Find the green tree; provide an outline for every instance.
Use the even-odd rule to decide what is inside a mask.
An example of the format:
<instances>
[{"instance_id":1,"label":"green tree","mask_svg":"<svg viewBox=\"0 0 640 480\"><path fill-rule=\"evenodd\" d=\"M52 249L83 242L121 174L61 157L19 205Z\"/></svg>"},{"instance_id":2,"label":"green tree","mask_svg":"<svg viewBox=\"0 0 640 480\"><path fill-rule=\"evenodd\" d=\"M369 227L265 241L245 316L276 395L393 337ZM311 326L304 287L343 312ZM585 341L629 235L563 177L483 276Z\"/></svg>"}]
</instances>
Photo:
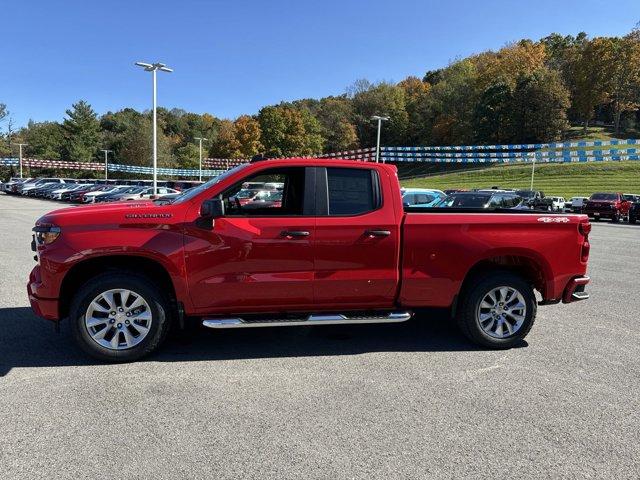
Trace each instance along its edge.
<instances>
[{"instance_id":1,"label":"green tree","mask_svg":"<svg viewBox=\"0 0 640 480\"><path fill-rule=\"evenodd\" d=\"M62 126L56 122L43 122L37 123L30 120L27 126L23 131L22 135L28 145L27 150L30 156L41 159L60 160L64 152L65 142L65 132Z\"/></svg>"},{"instance_id":2,"label":"green tree","mask_svg":"<svg viewBox=\"0 0 640 480\"><path fill-rule=\"evenodd\" d=\"M320 100L316 115L321 127L322 135L325 140L325 151L334 152L359 148L359 144L355 126L352 122L353 112L350 100L345 96L338 97L327 97Z\"/></svg>"},{"instance_id":3,"label":"green tree","mask_svg":"<svg viewBox=\"0 0 640 480\"><path fill-rule=\"evenodd\" d=\"M315 117L305 110L300 110L287 106L280 105L266 107L260 110L258 119L262 133L261 140L267 155L277 157L282 156L286 157L291 156L308 155L322 151L323 140L320 131L320 125Z\"/></svg>"},{"instance_id":4,"label":"green tree","mask_svg":"<svg viewBox=\"0 0 640 480\"><path fill-rule=\"evenodd\" d=\"M512 92L510 86L505 82L498 82L487 87L481 95L475 107L474 114L474 125L475 141L482 143L488 143L497 144L509 141L512 127L509 123L510 119L510 110L512 106Z\"/></svg>"},{"instance_id":5,"label":"green tree","mask_svg":"<svg viewBox=\"0 0 640 480\"><path fill-rule=\"evenodd\" d=\"M612 54L608 58L607 73L609 77L609 96L613 107L615 134L619 133L621 116L626 112L637 110L640 103L640 30L635 29L632 33L622 38L611 39Z\"/></svg>"},{"instance_id":6,"label":"green tree","mask_svg":"<svg viewBox=\"0 0 640 480\"><path fill-rule=\"evenodd\" d=\"M358 81L350 91L353 92L352 101L354 115L354 119L360 143L364 147L371 147L376 145L377 124L370 119L374 115L382 115L387 116L391 119L384 124L382 132L382 143L386 145L401 145L406 144L406 135L409 121L409 117L406 108L404 88L385 82L373 86L365 81Z\"/></svg>"},{"instance_id":7,"label":"green tree","mask_svg":"<svg viewBox=\"0 0 640 480\"><path fill-rule=\"evenodd\" d=\"M543 68L528 75L522 75L518 80L514 90L511 105L509 109L511 118L510 123L512 127L512 138L514 142L525 143L546 142L560 139L569 126L566 113L569 106L569 94L556 72Z\"/></svg>"},{"instance_id":8,"label":"green tree","mask_svg":"<svg viewBox=\"0 0 640 480\"><path fill-rule=\"evenodd\" d=\"M571 93L571 110L576 119L582 122L585 135L589 122L593 117L596 106L600 104L606 100L610 83L608 67L612 53L612 45L610 39L600 37L583 43L574 49L568 61L566 76Z\"/></svg>"},{"instance_id":9,"label":"green tree","mask_svg":"<svg viewBox=\"0 0 640 480\"><path fill-rule=\"evenodd\" d=\"M428 109L430 113L426 116L431 126L431 142L438 144L454 144L469 143L473 141L473 115L477 100L478 76L475 62L470 59L466 59L452 64L441 72L441 80L430 88Z\"/></svg>"},{"instance_id":10,"label":"green tree","mask_svg":"<svg viewBox=\"0 0 640 480\"><path fill-rule=\"evenodd\" d=\"M67 117L64 121L63 126L65 132L66 146L65 144L66 156L69 160L76 161L92 161L100 146L100 124L95 113L90 105L86 101L82 100L72 105L72 109L66 110Z\"/></svg>"}]
</instances>

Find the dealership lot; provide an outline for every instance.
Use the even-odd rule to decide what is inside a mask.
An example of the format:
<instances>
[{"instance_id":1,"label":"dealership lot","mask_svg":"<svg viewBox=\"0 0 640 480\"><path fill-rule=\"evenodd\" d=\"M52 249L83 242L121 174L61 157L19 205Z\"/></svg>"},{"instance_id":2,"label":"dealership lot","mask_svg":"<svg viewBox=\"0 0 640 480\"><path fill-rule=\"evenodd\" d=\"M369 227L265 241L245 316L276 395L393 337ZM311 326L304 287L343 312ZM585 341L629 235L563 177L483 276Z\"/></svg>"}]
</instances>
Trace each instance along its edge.
<instances>
[{"instance_id":1,"label":"dealership lot","mask_svg":"<svg viewBox=\"0 0 640 480\"><path fill-rule=\"evenodd\" d=\"M133 365L102 365L94 362L75 350L65 324L60 335L55 335L51 324L32 316L24 287L33 262L29 247L31 226L39 216L57 206L50 201L0 195L0 450L0 478L72 478L131 477L310 478L525 477L637 478L640 468L640 342L638 279L640 268L640 226L595 224L592 234L590 301L564 306L541 307L536 325L521 348L505 351L479 351L460 336L442 314L422 315L407 324L210 331L193 330L173 337L160 353Z\"/></svg>"}]
</instances>

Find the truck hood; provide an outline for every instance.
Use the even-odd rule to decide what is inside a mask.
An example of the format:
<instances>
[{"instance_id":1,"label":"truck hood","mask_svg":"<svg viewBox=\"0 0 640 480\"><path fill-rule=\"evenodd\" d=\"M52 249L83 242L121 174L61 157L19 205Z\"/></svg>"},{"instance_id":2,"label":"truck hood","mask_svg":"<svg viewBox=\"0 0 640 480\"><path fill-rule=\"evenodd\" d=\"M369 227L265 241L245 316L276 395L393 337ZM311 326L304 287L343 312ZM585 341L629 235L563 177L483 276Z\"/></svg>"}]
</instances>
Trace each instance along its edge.
<instances>
[{"instance_id":1,"label":"truck hood","mask_svg":"<svg viewBox=\"0 0 640 480\"><path fill-rule=\"evenodd\" d=\"M59 209L48 213L38 219L37 224L53 224L61 227L68 226L85 226L105 224L138 224L143 223L147 224L170 223L175 222L175 209L171 204L159 205L150 200L97 204Z\"/></svg>"}]
</instances>

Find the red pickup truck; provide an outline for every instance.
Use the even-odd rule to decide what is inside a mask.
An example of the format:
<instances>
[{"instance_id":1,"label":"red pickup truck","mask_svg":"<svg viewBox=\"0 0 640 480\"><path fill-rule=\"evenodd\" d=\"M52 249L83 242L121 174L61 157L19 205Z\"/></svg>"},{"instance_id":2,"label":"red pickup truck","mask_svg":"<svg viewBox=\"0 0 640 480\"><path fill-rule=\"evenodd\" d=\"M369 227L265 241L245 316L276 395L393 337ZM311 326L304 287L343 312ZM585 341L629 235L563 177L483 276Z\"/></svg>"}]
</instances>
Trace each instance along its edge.
<instances>
[{"instance_id":1,"label":"red pickup truck","mask_svg":"<svg viewBox=\"0 0 640 480\"><path fill-rule=\"evenodd\" d=\"M68 317L76 341L87 353L108 361L131 361L151 352L161 344L173 322L183 326L186 318L195 318L209 328L233 328L306 325L388 323L407 321L415 310L427 307L448 307L464 334L475 343L491 348L510 348L531 330L539 304L567 303L588 298L586 291L590 223L585 215L561 215L531 211L403 207L396 168L391 165L351 161L316 159L265 160L237 167L171 201L124 202L62 209L50 213L37 220L32 244L38 263L30 274L28 294L35 313L56 322ZM282 202L249 208L235 196L246 182L282 182Z\"/></svg>"}]
</instances>

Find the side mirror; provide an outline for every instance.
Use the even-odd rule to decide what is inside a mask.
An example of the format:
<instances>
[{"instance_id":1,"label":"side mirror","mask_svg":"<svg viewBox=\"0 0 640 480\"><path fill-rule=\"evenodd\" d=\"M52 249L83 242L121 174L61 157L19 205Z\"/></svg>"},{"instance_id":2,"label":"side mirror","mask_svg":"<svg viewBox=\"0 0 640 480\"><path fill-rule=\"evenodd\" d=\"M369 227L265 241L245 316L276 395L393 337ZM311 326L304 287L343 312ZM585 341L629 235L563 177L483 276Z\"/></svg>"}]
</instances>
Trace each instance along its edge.
<instances>
[{"instance_id":1,"label":"side mirror","mask_svg":"<svg viewBox=\"0 0 640 480\"><path fill-rule=\"evenodd\" d=\"M200 208L200 216L204 218L208 218L213 219L218 218L224 216L225 212L225 208L222 199L215 198L213 199L205 200L202 204Z\"/></svg>"}]
</instances>

